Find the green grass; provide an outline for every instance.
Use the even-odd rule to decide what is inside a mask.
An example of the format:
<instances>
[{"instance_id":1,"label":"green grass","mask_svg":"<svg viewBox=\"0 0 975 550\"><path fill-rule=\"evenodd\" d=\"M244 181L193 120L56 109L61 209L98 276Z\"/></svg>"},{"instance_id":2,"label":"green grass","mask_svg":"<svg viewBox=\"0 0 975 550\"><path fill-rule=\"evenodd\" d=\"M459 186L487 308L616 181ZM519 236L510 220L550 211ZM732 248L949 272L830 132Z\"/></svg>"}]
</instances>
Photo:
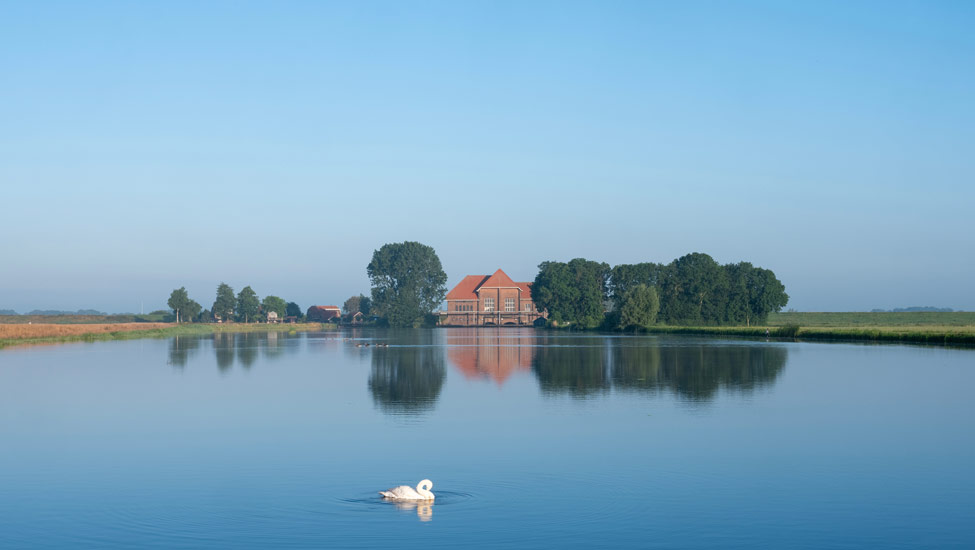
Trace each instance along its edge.
<instances>
[{"instance_id":1,"label":"green grass","mask_svg":"<svg viewBox=\"0 0 975 550\"><path fill-rule=\"evenodd\" d=\"M167 338L175 336L194 335L206 335L216 333L267 332L304 332L336 329L338 325L318 323L284 324L246 324L240 323L224 324L202 323L187 323L161 329L130 331L120 331L105 333L36 338L6 339L0 339L0 349L9 346L29 344L51 344L75 342L90 342L114 340L127 340L145 338Z\"/></svg>"},{"instance_id":2,"label":"green grass","mask_svg":"<svg viewBox=\"0 0 975 550\"><path fill-rule=\"evenodd\" d=\"M693 334L728 336L764 337L767 327L770 337L803 340L892 342L949 345L975 345L975 312L904 312L900 313L834 312L818 313L790 312L769 315L768 326L748 327L690 327L660 326L654 327L648 332L655 333Z\"/></svg>"},{"instance_id":3,"label":"green grass","mask_svg":"<svg viewBox=\"0 0 975 550\"><path fill-rule=\"evenodd\" d=\"M803 327L889 327L912 326L942 326L975 327L975 312L862 312L787 312L770 314L768 321L768 326L782 326L791 324Z\"/></svg>"}]
</instances>

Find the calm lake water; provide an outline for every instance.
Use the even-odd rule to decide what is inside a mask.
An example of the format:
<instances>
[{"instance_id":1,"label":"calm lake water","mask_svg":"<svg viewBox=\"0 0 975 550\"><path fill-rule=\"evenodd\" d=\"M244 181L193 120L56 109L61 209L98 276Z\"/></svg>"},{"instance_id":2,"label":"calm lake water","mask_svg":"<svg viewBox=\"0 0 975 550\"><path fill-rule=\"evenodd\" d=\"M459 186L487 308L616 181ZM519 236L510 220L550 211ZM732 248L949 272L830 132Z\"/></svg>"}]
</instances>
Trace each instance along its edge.
<instances>
[{"instance_id":1,"label":"calm lake water","mask_svg":"<svg viewBox=\"0 0 975 550\"><path fill-rule=\"evenodd\" d=\"M249 334L10 348L0 351L0 547L179 548L397 547L640 548L973 548L975 539L975 350L895 346L799 343L660 336L565 335L514 329ZM434 480L435 504L410 508L381 501L376 491L425 479Z\"/></svg>"}]
</instances>

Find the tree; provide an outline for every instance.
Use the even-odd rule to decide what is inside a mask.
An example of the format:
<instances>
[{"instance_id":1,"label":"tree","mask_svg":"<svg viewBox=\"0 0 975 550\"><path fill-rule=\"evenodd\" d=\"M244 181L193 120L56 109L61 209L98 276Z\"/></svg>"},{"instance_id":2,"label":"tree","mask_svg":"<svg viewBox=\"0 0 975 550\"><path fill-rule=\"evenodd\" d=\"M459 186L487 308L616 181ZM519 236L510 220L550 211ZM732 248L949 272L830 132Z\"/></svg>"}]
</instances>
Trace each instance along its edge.
<instances>
[{"instance_id":1,"label":"tree","mask_svg":"<svg viewBox=\"0 0 975 550\"><path fill-rule=\"evenodd\" d=\"M265 315L272 311L276 312L279 318L286 316L287 304L282 298L275 296L266 296L261 303L261 308Z\"/></svg>"},{"instance_id":2,"label":"tree","mask_svg":"<svg viewBox=\"0 0 975 550\"><path fill-rule=\"evenodd\" d=\"M233 288L223 282L218 286L216 299L211 309L214 316L226 321L230 321L234 313L236 305L236 301Z\"/></svg>"},{"instance_id":3,"label":"tree","mask_svg":"<svg viewBox=\"0 0 975 550\"><path fill-rule=\"evenodd\" d=\"M191 301L185 288L186 287L179 287L181 288L173 290L167 303L173 311L175 315L176 322L180 323L180 313L184 311L184 319L186 316L184 310Z\"/></svg>"},{"instance_id":4,"label":"tree","mask_svg":"<svg viewBox=\"0 0 975 550\"><path fill-rule=\"evenodd\" d=\"M649 328L655 323L659 307L659 300L655 288L641 283L627 290L622 297L619 318L618 328L624 329L631 328Z\"/></svg>"},{"instance_id":5,"label":"tree","mask_svg":"<svg viewBox=\"0 0 975 550\"><path fill-rule=\"evenodd\" d=\"M756 267L749 282L750 310L756 323L765 323L769 313L779 311L788 303L789 297L783 284L779 281L771 270Z\"/></svg>"},{"instance_id":6,"label":"tree","mask_svg":"<svg viewBox=\"0 0 975 550\"><path fill-rule=\"evenodd\" d=\"M649 263L623 264L613 267L610 273L608 287L609 295L613 299L616 310L619 310L622 304L623 295L634 286L641 284L651 287L658 287L666 267L663 264Z\"/></svg>"},{"instance_id":7,"label":"tree","mask_svg":"<svg viewBox=\"0 0 975 550\"><path fill-rule=\"evenodd\" d=\"M202 308L200 304L193 300L189 300L185 305L183 311L183 319L191 321L197 319L200 315Z\"/></svg>"},{"instance_id":8,"label":"tree","mask_svg":"<svg viewBox=\"0 0 975 550\"><path fill-rule=\"evenodd\" d=\"M352 315L360 311L364 315L368 315L371 309L371 299L361 294L360 295L351 297L346 300L343 305L343 310L346 315Z\"/></svg>"},{"instance_id":9,"label":"tree","mask_svg":"<svg viewBox=\"0 0 975 550\"><path fill-rule=\"evenodd\" d=\"M303 313L299 305L294 302L288 302L286 306L286 315L290 317L294 317L298 319L303 318Z\"/></svg>"},{"instance_id":10,"label":"tree","mask_svg":"<svg viewBox=\"0 0 975 550\"><path fill-rule=\"evenodd\" d=\"M660 313L665 322L672 324L720 324L727 313L728 285L725 270L708 255L700 253L691 253L674 260L663 273L660 288Z\"/></svg>"},{"instance_id":11,"label":"tree","mask_svg":"<svg viewBox=\"0 0 975 550\"><path fill-rule=\"evenodd\" d=\"M255 318L259 312L260 303L256 294L249 286L245 286L237 295L236 309L238 321L242 319L246 324L251 319Z\"/></svg>"},{"instance_id":12,"label":"tree","mask_svg":"<svg viewBox=\"0 0 975 550\"><path fill-rule=\"evenodd\" d=\"M347 315L351 315L356 313L360 311L361 296L352 296L345 301L342 306L343 312Z\"/></svg>"},{"instance_id":13,"label":"tree","mask_svg":"<svg viewBox=\"0 0 975 550\"><path fill-rule=\"evenodd\" d=\"M428 314L441 304L446 294L446 277L439 259L433 248L419 242L388 243L374 253L371 261L367 267L367 273L373 286L371 290L373 305L392 327L404 327L416 325Z\"/></svg>"},{"instance_id":14,"label":"tree","mask_svg":"<svg viewBox=\"0 0 975 550\"><path fill-rule=\"evenodd\" d=\"M567 263L557 262L544 262L539 265L539 272L532 285L532 298L538 309L548 311L550 319L559 322L571 323L583 328L594 328L602 323L604 315L603 301L607 298L607 282L610 270L607 264L576 258Z\"/></svg>"}]
</instances>

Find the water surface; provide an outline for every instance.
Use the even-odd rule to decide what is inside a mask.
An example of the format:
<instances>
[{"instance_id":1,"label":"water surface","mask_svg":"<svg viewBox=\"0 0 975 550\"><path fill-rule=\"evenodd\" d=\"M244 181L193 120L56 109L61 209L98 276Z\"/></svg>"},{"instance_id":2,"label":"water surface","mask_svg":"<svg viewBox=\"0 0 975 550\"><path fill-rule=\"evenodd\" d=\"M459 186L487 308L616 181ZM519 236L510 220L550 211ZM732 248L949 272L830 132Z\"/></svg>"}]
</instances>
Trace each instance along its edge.
<instances>
[{"instance_id":1,"label":"water surface","mask_svg":"<svg viewBox=\"0 0 975 550\"><path fill-rule=\"evenodd\" d=\"M449 329L445 330L220 334L206 337L11 348L0 352L0 547L277 547L560 547L697 548L730 547L859 548L975 547L975 444L972 437L975 351L924 347L793 343L662 336L565 335L524 329ZM432 478L437 499L433 505L399 506L379 500L376 490Z\"/></svg>"}]
</instances>

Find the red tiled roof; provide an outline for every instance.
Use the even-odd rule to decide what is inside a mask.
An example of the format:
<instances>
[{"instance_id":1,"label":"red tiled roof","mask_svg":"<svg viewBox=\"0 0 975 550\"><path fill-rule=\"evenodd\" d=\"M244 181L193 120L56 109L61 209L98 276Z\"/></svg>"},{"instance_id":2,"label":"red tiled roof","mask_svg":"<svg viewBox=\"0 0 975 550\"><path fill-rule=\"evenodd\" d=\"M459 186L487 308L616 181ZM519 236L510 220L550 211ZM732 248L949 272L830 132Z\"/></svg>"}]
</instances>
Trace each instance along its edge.
<instances>
[{"instance_id":1,"label":"red tiled roof","mask_svg":"<svg viewBox=\"0 0 975 550\"><path fill-rule=\"evenodd\" d=\"M468 275L447 294L446 300L476 300L477 298L475 291L490 277L486 275Z\"/></svg>"},{"instance_id":2,"label":"red tiled roof","mask_svg":"<svg viewBox=\"0 0 975 550\"><path fill-rule=\"evenodd\" d=\"M312 306L312 308L314 308L326 310L340 310L339 306L334 306L331 305L327 306Z\"/></svg>"},{"instance_id":3,"label":"red tiled roof","mask_svg":"<svg viewBox=\"0 0 975 550\"><path fill-rule=\"evenodd\" d=\"M531 299L531 282L514 282L503 270L499 269L491 276L483 275L468 275L449 292L446 296L445 300L478 300L476 292L482 288L517 288L522 291L521 298L523 300Z\"/></svg>"},{"instance_id":4,"label":"red tiled roof","mask_svg":"<svg viewBox=\"0 0 975 550\"><path fill-rule=\"evenodd\" d=\"M517 288L517 284L505 273L499 268L492 276L481 285L481 288Z\"/></svg>"}]
</instances>

